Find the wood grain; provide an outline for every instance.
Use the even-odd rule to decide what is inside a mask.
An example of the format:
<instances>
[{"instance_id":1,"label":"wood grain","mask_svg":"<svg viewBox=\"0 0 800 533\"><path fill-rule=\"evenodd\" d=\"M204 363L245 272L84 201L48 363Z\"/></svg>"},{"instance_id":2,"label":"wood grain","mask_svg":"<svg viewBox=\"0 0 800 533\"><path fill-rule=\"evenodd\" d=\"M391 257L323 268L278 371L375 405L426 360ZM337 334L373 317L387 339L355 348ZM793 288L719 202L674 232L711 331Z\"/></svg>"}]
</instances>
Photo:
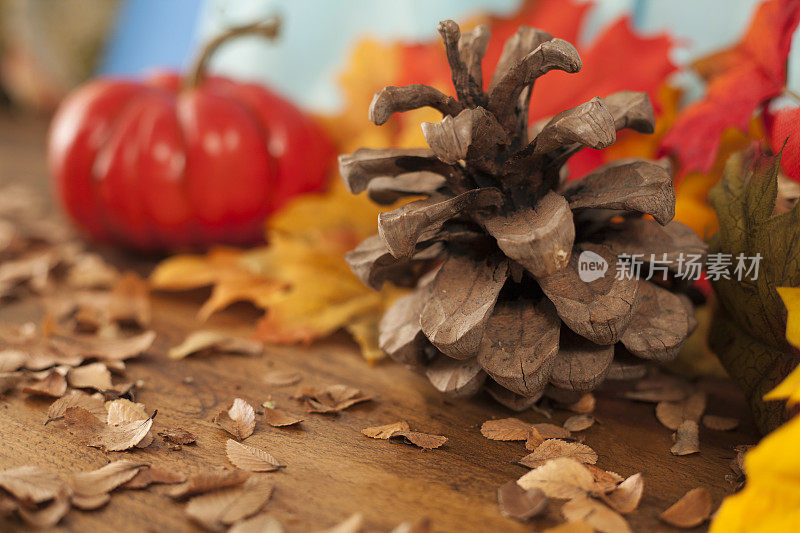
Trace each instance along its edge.
<instances>
[{"instance_id":1,"label":"wood grain","mask_svg":"<svg viewBox=\"0 0 800 533\"><path fill-rule=\"evenodd\" d=\"M195 292L179 295L154 294L153 324L158 336L151 351L128 364L128 377L146 381L138 398L149 410L158 409L154 431L183 427L198 436L198 443L173 452L159 437L149 449L107 454L79 444L58 422L43 426L48 402L15 393L0 400L0 469L30 464L65 473L102 466L108 459L134 456L190 474L215 466L230 466L224 454L227 435L211 422L215 414L238 396L255 406L270 398L277 406L300 414L300 405L290 398L297 388L267 386L263 377L271 370L297 371L304 377L298 387L343 383L377 396L374 401L357 405L335 417L311 414L299 427L271 428L259 416L254 434L244 442L266 450L288 467L279 472L267 474L278 486L266 509L292 531L306 531L333 525L357 510L364 513L368 531L388 531L402 521L431 517L435 531L531 531L534 527L501 517L496 500L496 488L528 471L513 462L527 454L522 443L489 441L480 435L479 426L488 419L515 416L529 422L543 422L547 419L531 411L514 415L482 394L470 400L445 400L426 379L390 362L370 366L359 356L353 343L343 334L307 347L270 347L262 357L232 356L193 356L181 361L168 360L165 353L201 324L193 318L205 295ZM716 507L728 491L725 479L734 444L756 442L757 435L742 396L728 381L708 381L701 386L710 393L708 413L744 419L738 430L720 433L701 428L701 454L683 457L672 457L670 432L656 421L653 405L619 399L619 391L609 387L598 392L597 423L581 434L599 455L598 466L626 476L643 471L646 485L641 507L629 517L634 531L670 531L656 516L692 487L709 488ZM71 511L59 526L58 531L196 531L185 515L183 505L165 496L165 486L115 492L109 505L95 512ZM0 179L33 182L44 192L43 123L1 118L0 123ZM365 438L360 430L402 419L415 430L449 437L443 448L427 452L401 443ZM246 306L238 306L205 325L247 336L258 313ZM0 327L41 318L42 302L32 298L0 306ZM107 254L117 265L146 272L152 261ZM536 529L559 523L561 502L551 503L544 519L535 521ZM1 531L24 531L25 527L15 521L0 524ZM556 411L553 422L561 424L571 413Z\"/></svg>"}]
</instances>

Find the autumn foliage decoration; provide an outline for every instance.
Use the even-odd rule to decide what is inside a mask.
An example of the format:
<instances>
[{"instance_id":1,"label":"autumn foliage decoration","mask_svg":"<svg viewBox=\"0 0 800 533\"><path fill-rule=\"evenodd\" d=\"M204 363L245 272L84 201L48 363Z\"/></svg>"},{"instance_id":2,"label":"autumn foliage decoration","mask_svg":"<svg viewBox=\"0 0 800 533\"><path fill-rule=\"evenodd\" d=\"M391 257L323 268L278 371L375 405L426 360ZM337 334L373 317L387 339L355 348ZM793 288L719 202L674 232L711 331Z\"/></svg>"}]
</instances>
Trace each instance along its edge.
<instances>
[{"instance_id":1,"label":"autumn foliage decoration","mask_svg":"<svg viewBox=\"0 0 800 533\"><path fill-rule=\"evenodd\" d=\"M574 46L543 31L523 26L508 40L485 92L480 63L490 38L486 26L462 34L453 20L439 23L457 100L427 85L389 86L376 93L369 110L371 121L380 126L393 114L427 106L445 115L441 122L421 124L429 149L362 149L340 157L340 172L351 193L366 192L377 203L388 204L402 197L425 197L378 216L378 232L346 256L355 274L366 284L379 289L385 281L416 287L412 293L397 300L379 326L381 348L401 363L421 367L438 390L457 395L472 395L488 380L497 398L537 400L548 386L579 392L594 389L614 368L615 351L649 360L672 360L696 324L690 301L665 287L617 273L617 255L635 252L674 254L690 251L703 254L705 246L691 230L673 220L675 199L670 172L656 161L624 160L602 166L581 180L564 185L562 166L585 146L600 150L614 143L617 131L627 129L645 133L653 131L653 110L646 94L624 91L592 99L533 127L532 140L527 123L532 84L551 70L576 73L583 65ZM588 280L579 274L578 256L587 253L608 265L608 273ZM625 213L615 218L608 210Z\"/></svg>"}]
</instances>

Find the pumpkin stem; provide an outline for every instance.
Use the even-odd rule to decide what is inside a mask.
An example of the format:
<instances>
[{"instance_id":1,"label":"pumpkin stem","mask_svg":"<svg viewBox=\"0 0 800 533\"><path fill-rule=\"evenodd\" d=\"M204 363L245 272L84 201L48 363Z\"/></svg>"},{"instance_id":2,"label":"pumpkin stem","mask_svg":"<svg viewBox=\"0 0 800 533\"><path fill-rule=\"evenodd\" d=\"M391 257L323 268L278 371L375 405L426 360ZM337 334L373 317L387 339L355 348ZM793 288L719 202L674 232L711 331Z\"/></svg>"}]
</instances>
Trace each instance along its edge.
<instances>
[{"instance_id":1,"label":"pumpkin stem","mask_svg":"<svg viewBox=\"0 0 800 533\"><path fill-rule=\"evenodd\" d=\"M273 39L278 35L281 24L281 19L276 16L270 19L233 27L215 37L204 46L195 60L187 76L184 81L184 88L192 88L202 84L205 78L208 64L211 57L221 45L234 38L246 35L260 35L269 39Z\"/></svg>"}]
</instances>

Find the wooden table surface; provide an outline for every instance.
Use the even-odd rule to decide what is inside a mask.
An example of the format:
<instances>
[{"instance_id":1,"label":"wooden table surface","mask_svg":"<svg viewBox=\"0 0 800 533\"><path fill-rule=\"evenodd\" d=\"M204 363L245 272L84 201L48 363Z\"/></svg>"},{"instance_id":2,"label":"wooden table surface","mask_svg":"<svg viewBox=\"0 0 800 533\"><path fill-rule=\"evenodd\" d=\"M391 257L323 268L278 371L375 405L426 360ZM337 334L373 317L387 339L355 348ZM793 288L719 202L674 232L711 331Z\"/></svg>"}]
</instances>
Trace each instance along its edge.
<instances>
[{"instance_id":1,"label":"wooden table surface","mask_svg":"<svg viewBox=\"0 0 800 533\"><path fill-rule=\"evenodd\" d=\"M502 517L497 509L496 487L528 471L513 462L527 453L522 443L487 441L478 430L487 419L516 416L530 422L548 421L533 411L516 415L482 396L466 401L446 400L431 388L425 379L389 362L370 366L358 354L354 344L343 334L308 347L268 347L262 357L224 355L191 357L181 361L167 360L165 352L196 328L211 327L247 336L258 313L247 306L236 306L201 325L193 317L205 294L198 291L186 294L154 294L152 298L156 341L151 351L128 364L128 377L146 382L137 400L158 411L154 431L180 426L198 435L198 443L172 452L158 437L148 449L108 454L79 444L58 422L43 426L49 402L14 393L0 400L0 469L31 464L65 473L99 467L111 460L135 455L191 474L212 467L230 466L224 452L227 436L211 422L212 417L236 397L246 398L254 407L271 398L277 406L300 414L300 406L290 398L297 387L269 387L262 378L271 369L299 371L303 385L348 384L376 396L375 400L351 408L337 416L309 415L300 428L274 429L259 421L247 444L264 448L288 466L285 470L272 474L277 490L265 510L280 520L289 531L305 531L332 526L355 512L363 512L367 531L388 531L402 522L430 518L435 531L535 531L559 523L560 502L552 502L546 517L525 525ZM701 454L677 458L670 454L671 432L656 422L653 405L620 399L618 390L609 387L597 393L597 423L581 435L599 455L598 466L626 476L643 471L646 487L640 508L628 518L634 531L671 531L656 516L691 488L702 486L712 491L715 507L730 490L725 480L734 445L758 441L742 395L726 380L708 380L700 385L710 392L708 412L744 419L739 429L728 433L701 429ZM61 531L196 531L196 527L185 518L183 506L164 495L164 486L116 492L105 509L88 512L73 510L58 525ZM46 193L44 158L44 120L0 117L0 183L26 182ZM415 430L448 436L449 441L441 449L425 451L398 443L364 438L362 428L406 419ZM19 324L42 317L42 304L33 297L0 306L0 326ZM154 262L128 257L113 257L115 264L145 272ZM25 530L18 522L0 523L0 530ZM571 413L555 411L553 422L562 423Z\"/></svg>"}]
</instances>

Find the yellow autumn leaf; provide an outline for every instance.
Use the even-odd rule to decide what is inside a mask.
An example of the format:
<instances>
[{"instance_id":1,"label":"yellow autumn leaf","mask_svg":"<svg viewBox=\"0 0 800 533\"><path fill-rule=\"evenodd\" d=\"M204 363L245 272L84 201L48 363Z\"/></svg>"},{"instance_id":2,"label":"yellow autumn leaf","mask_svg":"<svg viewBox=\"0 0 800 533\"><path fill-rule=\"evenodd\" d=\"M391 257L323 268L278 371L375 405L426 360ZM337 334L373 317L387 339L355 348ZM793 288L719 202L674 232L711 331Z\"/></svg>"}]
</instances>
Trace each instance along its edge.
<instances>
[{"instance_id":1,"label":"yellow autumn leaf","mask_svg":"<svg viewBox=\"0 0 800 533\"><path fill-rule=\"evenodd\" d=\"M744 464L748 480L743 490L735 495L725 498L711 525L710 533L792 533L798 530L800 522L800 456L797 452L797 445L800 440L800 417L796 417L763 439L760 444L747 453Z\"/></svg>"}]
</instances>

